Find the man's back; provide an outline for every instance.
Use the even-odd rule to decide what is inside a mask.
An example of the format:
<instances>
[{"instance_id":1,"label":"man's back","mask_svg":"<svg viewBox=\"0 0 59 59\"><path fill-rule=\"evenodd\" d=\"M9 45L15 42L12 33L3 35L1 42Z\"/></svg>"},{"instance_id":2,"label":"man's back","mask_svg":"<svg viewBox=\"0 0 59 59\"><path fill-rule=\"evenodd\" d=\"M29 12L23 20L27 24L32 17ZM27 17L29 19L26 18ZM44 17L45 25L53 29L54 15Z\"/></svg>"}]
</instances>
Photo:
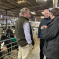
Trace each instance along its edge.
<instances>
[{"instance_id":1,"label":"man's back","mask_svg":"<svg viewBox=\"0 0 59 59\"><path fill-rule=\"evenodd\" d=\"M15 29L16 33L16 37L19 39L24 39L25 37L24 38L25 35L24 34L23 25L26 20L25 17L21 16L16 22Z\"/></svg>"},{"instance_id":2,"label":"man's back","mask_svg":"<svg viewBox=\"0 0 59 59\"><path fill-rule=\"evenodd\" d=\"M28 21L25 19L28 19L22 16L16 21L15 30L16 36L18 44L18 45L23 46L27 44L25 37L23 26L25 22L26 22Z\"/></svg>"}]
</instances>

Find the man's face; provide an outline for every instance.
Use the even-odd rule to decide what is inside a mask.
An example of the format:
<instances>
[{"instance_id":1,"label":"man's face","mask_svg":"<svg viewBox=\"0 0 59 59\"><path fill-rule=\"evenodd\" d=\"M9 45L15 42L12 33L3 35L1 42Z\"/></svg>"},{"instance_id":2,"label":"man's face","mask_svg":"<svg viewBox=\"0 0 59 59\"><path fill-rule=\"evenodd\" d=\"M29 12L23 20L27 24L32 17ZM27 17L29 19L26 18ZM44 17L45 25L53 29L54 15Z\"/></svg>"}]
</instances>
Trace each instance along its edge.
<instances>
[{"instance_id":1,"label":"man's face","mask_svg":"<svg viewBox=\"0 0 59 59\"><path fill-rule=\"evenodd\" d=\"M44 14L45 18L48 18L49 16L49 10L44 10Z\"/></svg>"},{"instance_id":2,"label":"man's face","mask_svg":"<svg viewBox=\"0 0 59 59\"><path fill-rule=\"evenodd\" d=\"M28 12L27 10L26 17L29 18L30 14L29 10Z\"/></svg>"}]
</instances>

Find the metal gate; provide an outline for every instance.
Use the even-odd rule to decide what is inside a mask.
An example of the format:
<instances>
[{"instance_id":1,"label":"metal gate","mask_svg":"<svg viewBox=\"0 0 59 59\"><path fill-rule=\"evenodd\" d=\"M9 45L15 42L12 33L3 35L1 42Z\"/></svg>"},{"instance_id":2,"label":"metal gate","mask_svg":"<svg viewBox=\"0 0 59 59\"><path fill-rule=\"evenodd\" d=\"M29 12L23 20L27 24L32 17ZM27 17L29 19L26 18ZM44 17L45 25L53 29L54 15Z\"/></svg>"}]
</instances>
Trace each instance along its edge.
<instances>
[{"instance_id":1,"label":"metal gate","mask_svg":"<svg viewBox=\"0 0 59 59\"><path fill-rule=\"evenodd\" d=\"M0 59L17 59L18 53L18 47L17 43L16 38L11 38L9 33L9 35L6 39L5 36L6 38L5 34L4 34L1 32L3 35L2 34L1 36L2 40L0 40ZM3 39L2 37L3 36Z\"/></svg>"}]
</instances>

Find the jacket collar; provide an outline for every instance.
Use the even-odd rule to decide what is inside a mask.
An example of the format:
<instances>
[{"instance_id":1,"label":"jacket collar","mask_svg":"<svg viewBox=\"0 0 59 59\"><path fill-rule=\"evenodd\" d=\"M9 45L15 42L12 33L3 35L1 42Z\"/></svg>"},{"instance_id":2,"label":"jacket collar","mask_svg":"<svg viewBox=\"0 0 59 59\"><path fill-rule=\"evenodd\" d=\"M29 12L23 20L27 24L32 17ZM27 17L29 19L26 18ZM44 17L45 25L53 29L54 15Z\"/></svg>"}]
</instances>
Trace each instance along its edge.
<instances>
[{"instance_id":1,"label":"jacket collar","mask_svg":"<svg viewBox=\"0 0 59 59\"><path fill-rule=\"evenodd\" d=\"M59 18L59 16L55 16L47 25L48 25L52 22L58 18Z\"/></svg>"},{"instance_id":2,"label":"jacket collar","mask_svg":"<svg viewBox=\"0 0 59 59\"><path fill-rule=\"evenodd\" d=\"M50 16L47 18L43 18L49 20L51 19Z\"/></svg>"},{"instance_id":3,"label":"jacket collar","mask_svg":"<svg viewBox=\"0 0 59 59\"><path fill-rule=\"evenodd\" d=\"M29 20L29 19L23 16L18 17L21 18L25 18L28 22Z\"/></svg>"}]
</instances>

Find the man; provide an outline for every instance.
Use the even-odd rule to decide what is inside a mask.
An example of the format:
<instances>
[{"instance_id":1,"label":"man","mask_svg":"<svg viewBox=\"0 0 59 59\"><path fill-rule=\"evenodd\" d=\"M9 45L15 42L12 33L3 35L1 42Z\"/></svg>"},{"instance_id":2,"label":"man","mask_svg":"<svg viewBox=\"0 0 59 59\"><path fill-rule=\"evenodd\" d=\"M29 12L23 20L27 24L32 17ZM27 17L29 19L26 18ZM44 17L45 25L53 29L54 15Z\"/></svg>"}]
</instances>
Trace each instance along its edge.
<instances>
[{"instance_id":1,"label":"man","mask_svg":"<svg viewBox=\"0 0 59 59\"><path fill-rule=\"evenodd\" d=\"M40 41L40 59L43 59L44 57L43 52L44 40L44 39L42 35L41 29L42 25L43 27L47 26L47 24L51 19L49 15L49 11L50 10L46 9L44 11L44 16L45 18L41 20L41 22L38 29L38 38Z\"/></svg>"},{"instance_id":2,"label":"man","mask_svg":"<svg viewBox=\"0 0 59 59\"><path fill-rule=\"evenodd\" d=\"M33 36L32 35L31 27L29 23L29 19L28 19L30 15L30 12L28 8L22 8L20 11L21 14L19 18L16 22L15 29L16 34L17 42L19 46L18 57L18 59L29 59L29 56L31 48L32 44L31 46L32 42L34 46Z\"/></svg>"}]
</instances>

